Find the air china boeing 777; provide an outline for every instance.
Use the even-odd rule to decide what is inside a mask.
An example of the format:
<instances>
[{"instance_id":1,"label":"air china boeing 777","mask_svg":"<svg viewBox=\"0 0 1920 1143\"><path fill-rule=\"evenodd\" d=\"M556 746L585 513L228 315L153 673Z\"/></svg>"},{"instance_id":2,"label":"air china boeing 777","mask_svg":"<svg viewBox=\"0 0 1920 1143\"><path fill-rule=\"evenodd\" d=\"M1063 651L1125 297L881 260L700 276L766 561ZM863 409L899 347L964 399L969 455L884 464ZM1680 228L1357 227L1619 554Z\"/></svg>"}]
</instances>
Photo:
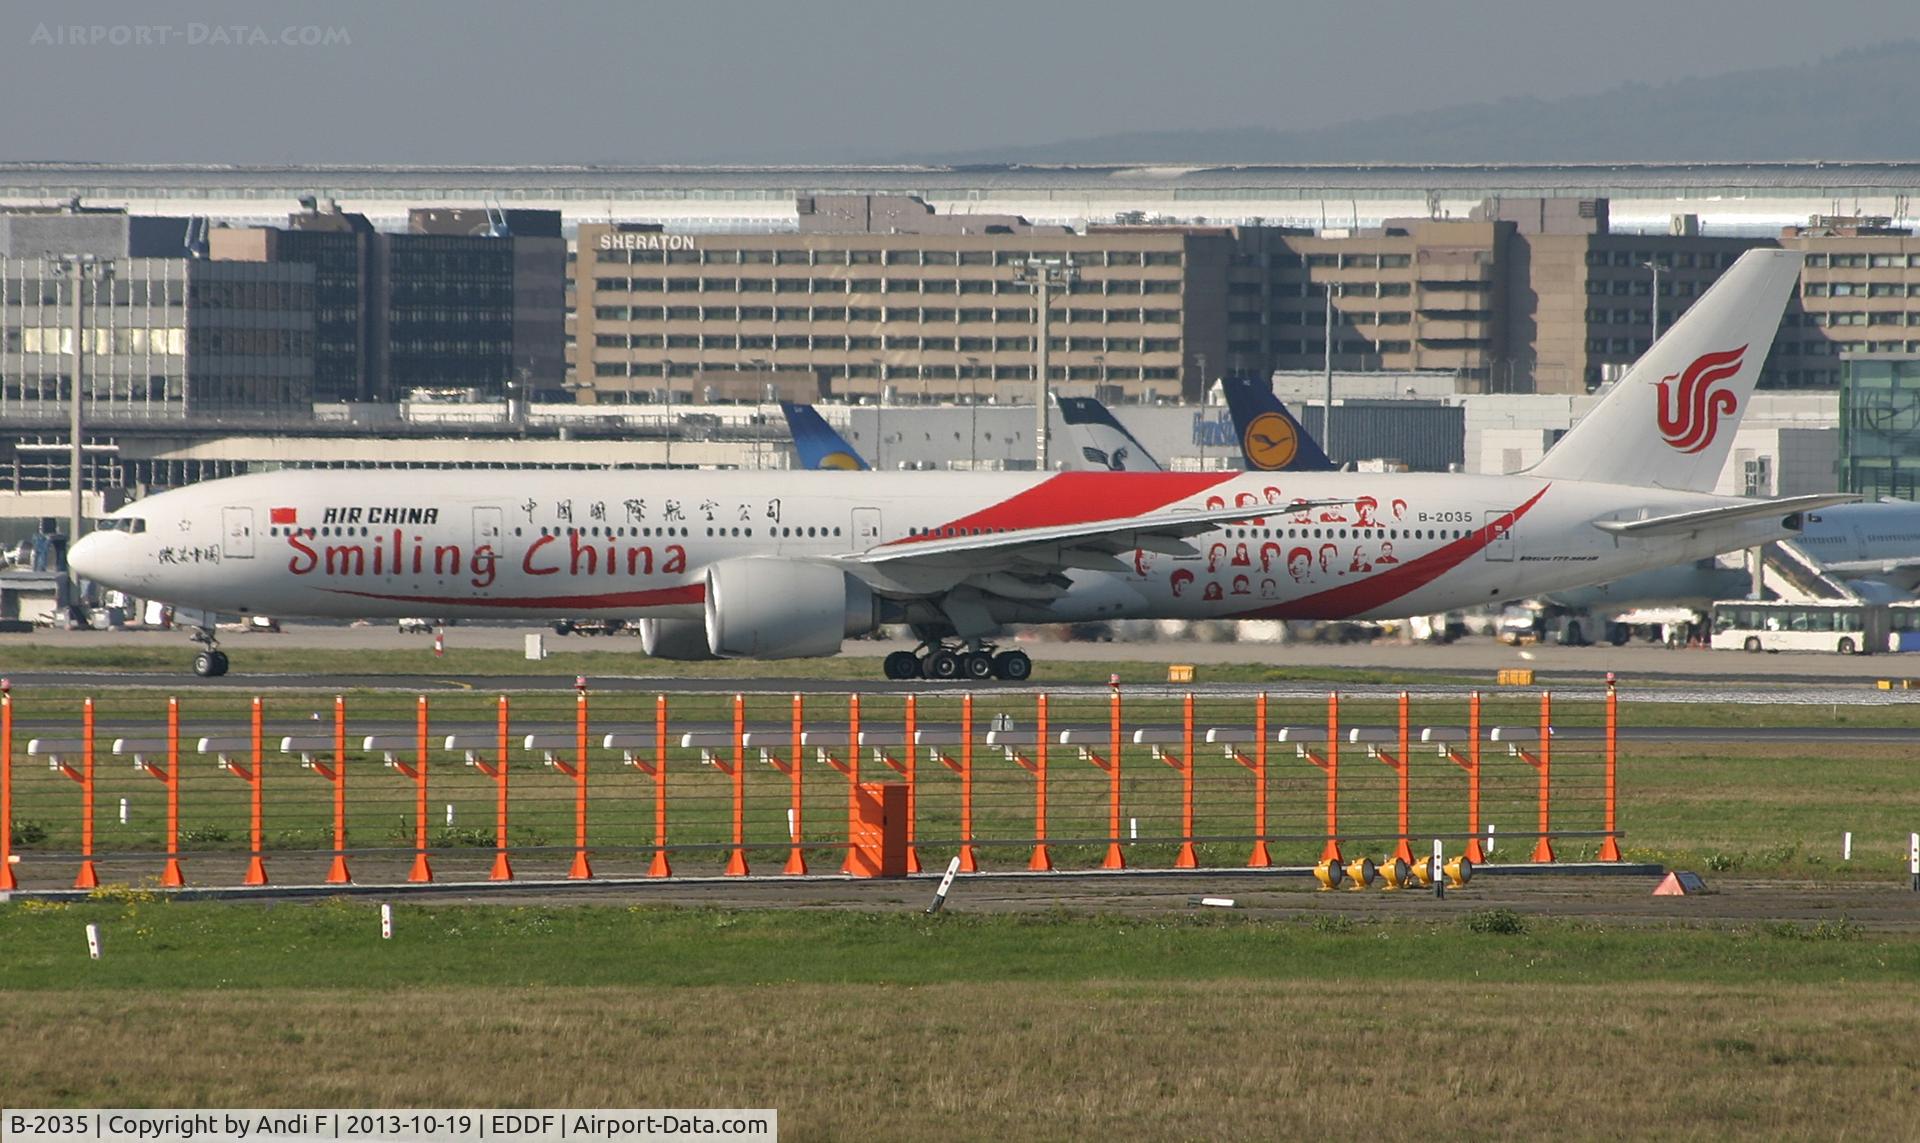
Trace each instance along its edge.
<instances>
[{"instance_id":1,"label":"air china boeing 777","mask_svg":"<svg viewBox=\"0 0 1920 1143\"><path fill-rule=\"evenodd\" d=\"M888 677L1025 679L1032 665L1021 651L995 651L987 637L1000 625L1133 618L1349 618L1429 613L1608 580L1794 534L1802 511L1852 498L1826 495L1763 501L1710 495L1800 269L1797 252L1747 253L1536 467L1515 476L1295 473L475 472L281 472L218 480L159 494L120 510L71 552L81 575L136 595L214 611L294 616L641 617L646 651L663 658L824 656L882 623L909 623L925 644L887 659ZM196 672L219 675L227 664L203 630Z\"/></svg>"}]
</instances>

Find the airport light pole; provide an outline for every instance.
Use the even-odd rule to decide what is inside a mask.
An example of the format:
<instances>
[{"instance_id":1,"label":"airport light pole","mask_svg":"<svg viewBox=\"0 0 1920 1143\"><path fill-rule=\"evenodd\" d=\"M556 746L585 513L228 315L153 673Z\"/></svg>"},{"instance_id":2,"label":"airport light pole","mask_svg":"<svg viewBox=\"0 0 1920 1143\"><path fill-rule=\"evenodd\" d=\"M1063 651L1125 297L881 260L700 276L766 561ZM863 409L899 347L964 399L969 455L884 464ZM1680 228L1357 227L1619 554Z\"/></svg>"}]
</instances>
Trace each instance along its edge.
<instances>
[{"instance_id":1,"label":"airport light pole","mask_svg":"<svg viewBox=\"0 0 1920 1143\"><path fill-rule=\"evenodd\" d=\"M1014 281L1031 287L1037 296L1037 327L1036 428L1035 442L1037 471L1049 471L1049 387L1050 293L1055 288L1069 290L1078 276L1078 268L1071 259L1030 257L1015 265Z\"/></svg>"},{"instance_id":2,"label":"airport light pole","mask_svg":"<svg viewBox=\"0 0 1920 1143\"><path fill-rule=\"evenodd\" d=\"M1651 335L1650 344L1657 341L1660 335L1660 306L1659 297L1661 268L1658 263L1651 261L1642 263L1643 267L1649 269L1652 275L1651 306Z\"/></svg>"},{"instance_id":3,"label":"airport light pole","mask_svg":"<svg viewBox=\"0 0 1920 1143\"><path fill-rule=\"evenodd\" d=\"M970 471L978 470L978 437L977 420L978 398L978 383L980 368L980 358L971 356L967 358L969 364L970 398Z\"/></svg>"},{"instance_id":4,"label":"airport light pole","mask_svg":"<svg viewBox=\"0 0 1920 1143\"><path fill-rule=\"evenodd\" d=\"M82 517L84 475L83 434L84 371L86 355L84 306L87 282L93 282L97 293L99 282L110 280L114 272L111 260L85 254L56 255L48 252L44 257L52 276L71 280L73 357L69 415L70 447L70 481L68 553L79 540ZM69 607L79 607L79 583L69 557L65 568L71 589Z\"/></svg>"},{"instance_id":5,"label":"airport light pole","mask_svg":"<svg viewBox=\"0 0 1920 1143\"><path fill-rule=\"evenodd\" d=\"M663 359L661 368L664 381L665 413L665 436L664 440L665 458L665 467L672 468L671 447L675 429L673 414L673 398L672 363L670 359Z\"/></svg>"},{"instance_id":6,"label":"airport light pole","mask_svg":"<svg viewBox=\"0 0 1920 1143\"><path fill-rule=\"evenodd\" d=\"M1331 431L1333 400L1333 350L1334 310L1333 299L1336 286L1330 280L1326 285L1325 310L1323 338L1323 362L1325 397L1321 444L1330 460L1334 455L1334 446Z\"/></svg>"}]
</instances>

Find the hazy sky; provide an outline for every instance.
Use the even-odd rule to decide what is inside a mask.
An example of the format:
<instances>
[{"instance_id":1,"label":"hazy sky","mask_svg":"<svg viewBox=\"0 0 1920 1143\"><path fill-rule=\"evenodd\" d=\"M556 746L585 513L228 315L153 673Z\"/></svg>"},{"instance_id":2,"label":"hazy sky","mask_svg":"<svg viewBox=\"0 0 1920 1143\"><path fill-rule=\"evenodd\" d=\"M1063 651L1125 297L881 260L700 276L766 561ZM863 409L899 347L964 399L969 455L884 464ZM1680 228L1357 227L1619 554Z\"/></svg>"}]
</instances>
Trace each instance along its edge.
<instances>
[{"instance_id":1,"label":"hazy sky","mask_svg":"<svg viewBox=\"0 0 1920 1143\"><path fill-rule=\"evenodd\" d=\"M1370 115L1520 95L1551 97L1818 59L1837 51L1920 35L1920 3L1843 0L1611 0L1604 4L1524 0L1341 0L1315 3L1105 0L812 0L808 2L504 3L493 0L348 0L336 3L11 0L0 13L0 158L174 162L837 162L1069 139L1133 129L1320 126Z\"/></svg>"}]
</instances>

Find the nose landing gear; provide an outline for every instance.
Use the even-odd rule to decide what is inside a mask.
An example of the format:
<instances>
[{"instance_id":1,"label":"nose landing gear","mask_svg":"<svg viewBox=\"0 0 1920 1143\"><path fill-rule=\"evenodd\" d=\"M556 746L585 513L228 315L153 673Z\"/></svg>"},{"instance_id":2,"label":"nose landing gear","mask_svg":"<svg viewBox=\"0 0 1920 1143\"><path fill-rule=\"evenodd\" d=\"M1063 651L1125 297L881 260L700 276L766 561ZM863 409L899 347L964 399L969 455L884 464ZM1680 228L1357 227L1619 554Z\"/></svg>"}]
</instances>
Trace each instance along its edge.
<instances>
[{"instance_id":1,"label":"nose landing gear","mask_svg":"<svg viewBox=\"0 0 1920 1143\"><path fill-rule=\"evenodd\" d=\"M195 628L191 636L192 641L204 647L196 653L193 663L193 670L197 677L208 678L224 676L229 670L229 656L217 649L217 640L214 630L209 627Z\"/></svg>"},{"instance_id":2,"label":"nose landing gear","mask_svg":"<svg viewBox=\"0 0 1920 1143\"><path fill-rule=\"evenodd\" d=\"M1017 650L998 652L989 644L949 644L930 642L915 651L896 651L886 656L882 667L886 678L897 681L921 678L937 681L981 681L996 679L1017 682L1030 678L1032 663L1028 654Z\"/></svg>"}]
</instances>

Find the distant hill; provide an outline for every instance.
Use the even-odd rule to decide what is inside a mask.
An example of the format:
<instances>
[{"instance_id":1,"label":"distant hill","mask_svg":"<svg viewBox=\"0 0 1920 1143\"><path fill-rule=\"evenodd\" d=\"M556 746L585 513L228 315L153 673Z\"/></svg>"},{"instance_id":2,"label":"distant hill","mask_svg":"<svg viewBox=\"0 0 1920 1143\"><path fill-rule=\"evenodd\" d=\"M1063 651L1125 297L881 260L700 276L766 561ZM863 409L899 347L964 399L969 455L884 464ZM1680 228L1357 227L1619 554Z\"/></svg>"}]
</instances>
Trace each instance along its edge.
<instances>
[{"instance_id":1,"label":"distant hill","mask_svg":"<svg viewBox=\"0 0 1920 1143\"><path fill-rule=\"evenodd\" d=\"M1196 162L1200 163L1638 161L1920 160L1920 42L1904 41L1840 54L1809 65L1761 69L1657 85L1627 84L1599 94L1550 100L1517 98L1372 118L1333 127L1302 130L1262 127L1126 133L1037 145L900 157L942 163L1075 163Z\"/></svg>"}]
</instances>

